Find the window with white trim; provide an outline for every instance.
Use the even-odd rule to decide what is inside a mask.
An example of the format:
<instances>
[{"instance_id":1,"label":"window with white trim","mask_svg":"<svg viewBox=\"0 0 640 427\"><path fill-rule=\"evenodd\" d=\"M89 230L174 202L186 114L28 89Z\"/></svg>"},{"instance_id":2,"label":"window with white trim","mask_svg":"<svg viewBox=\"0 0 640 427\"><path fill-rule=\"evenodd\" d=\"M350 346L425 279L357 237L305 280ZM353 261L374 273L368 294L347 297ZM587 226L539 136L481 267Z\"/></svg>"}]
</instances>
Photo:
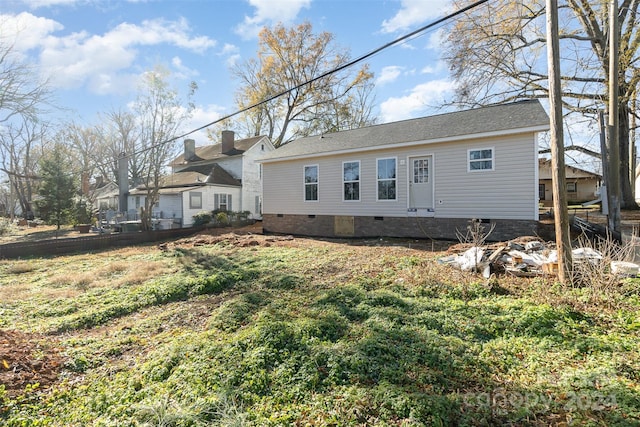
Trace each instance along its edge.
<instances>
[{"instance_id":1,"label":"window with white trim","mask_svg":"<svg viewBox=\"0 0 640 427\"><path fill-rule=\"evenodd\" d=\"M343 162L343 201L360 201L360 161L351 161L349 162Z\"/></svg>"},{"instance_id":2,"label":"window with white trim","mask_svg":"<svg viewBox=\"0 0 640 427\"><path fill-rule=\"evenodd\" d=\"M396 158L377 159L377 200L396 200Z\"/></svg>"},{"instance_id":3,"label":"window with white trim","mask_svg":"<svg viewBox=\"0 0 640 427\"><path fill-rule=\"evenodd\" d=\"M567 182L566 185L566 189L568 193L576 193L577 191L577 183L575 182Z\"/></svg>"},{"instance_id":4,"label":"window with white trim","mask_svg":"<svg viewBox=\"0 0 640 427\"><path fill-rule=\"evenodd\" d=\"M319 168L318 165L309 165L304 167L304 201L318 201Z\"/></svg>"},{"instance_id":5,"label":"window with white trim","mask_svg":"<svg viewBox=\"0 0 640 427\"><path fill-rule=\"evenodd\" d=\"M232 204L231 202L232 198L232 194L226 194L223 193L219 194L214 194L214 210L223 211L232 211Z\"/></svg>"},{"instance_id":6,"label":"window with white trim","mask_svg":"<svg viewBox=\"0 0 640 427\"><path fill-rule=\"evenodd\" d=\"M201 209L202 207L202 192L189 192L189 208L192 209Z\"/></svg>"},{"instance_id":7,"label":"window with white trim","mask_svg":"<svg viewBox=\"0 0 640 427\"><path fill-rule=\"evenodd\" d=\"M482 149L472 149L468 150L468 171L490 171L494 170L494 148L484 148Z\"/></svg>"}]
</instances>

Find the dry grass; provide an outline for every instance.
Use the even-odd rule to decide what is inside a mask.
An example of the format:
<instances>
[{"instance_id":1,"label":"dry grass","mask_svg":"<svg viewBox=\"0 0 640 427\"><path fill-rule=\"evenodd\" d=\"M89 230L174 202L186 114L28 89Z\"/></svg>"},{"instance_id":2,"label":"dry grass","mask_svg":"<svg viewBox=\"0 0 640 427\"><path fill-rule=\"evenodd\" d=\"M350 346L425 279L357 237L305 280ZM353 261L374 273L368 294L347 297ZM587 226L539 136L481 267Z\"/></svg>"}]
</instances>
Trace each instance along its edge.
<instances>
[{"instance_id":1,"label":"dry grass","mask_svg":"<svg viewBox=\"0 0 640 427\"><path fill-rule=\"evenodd\" d=\"M27 261L14 261L12 262L8 262L9 265L5 271L6 274L12 274L17 275L31 272L35 270L35 265Z\"/></svg>"},{"instance_id":2,"label":"dry grass","mask_svg":"<svg viewBox=\"0 0 640 427\"><path fill-rule=\"evenodd\" d=\"M171 272L173 270L164 263L156 261L139 261L127 263L118 261L100 265L92 270L72 274L67 271L59 272L47 280L49 285L54 288L74 288L80 291L84 291L95 288L106 287L118 287L128 285L138 285L155 277Z\"/></svg>"}]
</instances>

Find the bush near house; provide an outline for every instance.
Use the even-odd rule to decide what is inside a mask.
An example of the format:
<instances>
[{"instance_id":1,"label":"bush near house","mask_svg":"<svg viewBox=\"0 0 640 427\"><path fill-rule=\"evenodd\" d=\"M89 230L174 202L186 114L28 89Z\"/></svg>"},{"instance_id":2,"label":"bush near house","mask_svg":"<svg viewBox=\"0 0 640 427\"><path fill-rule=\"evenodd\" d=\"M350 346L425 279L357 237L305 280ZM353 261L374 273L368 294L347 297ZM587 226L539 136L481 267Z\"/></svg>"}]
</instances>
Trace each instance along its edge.
<instances>
[{"instance_id":1,"label":"bush near house","mask_svg":"<svg viewBox=\"0 0 640 427\"><path fill-rule=\"evenodd\" d=\"M203 211L198 213L192 217L193 221L193 227L198 227L210 224L213 220L213 216L211 212L207 211Z\"/></svg>"},{"instance_id":2,"label":"bush near house","mask_svg":"<svg viewBox=\"0 0 640 427\"><path fill-rule=\"evenodd\" d=\"M239 226L251 224L253 221L249 219L251 212L249 211L235 212L219 210L214 210L212 211L203 211L193 216L193 226L211 225L220 227L233 226Z\"/></svg>"}]
</instances>

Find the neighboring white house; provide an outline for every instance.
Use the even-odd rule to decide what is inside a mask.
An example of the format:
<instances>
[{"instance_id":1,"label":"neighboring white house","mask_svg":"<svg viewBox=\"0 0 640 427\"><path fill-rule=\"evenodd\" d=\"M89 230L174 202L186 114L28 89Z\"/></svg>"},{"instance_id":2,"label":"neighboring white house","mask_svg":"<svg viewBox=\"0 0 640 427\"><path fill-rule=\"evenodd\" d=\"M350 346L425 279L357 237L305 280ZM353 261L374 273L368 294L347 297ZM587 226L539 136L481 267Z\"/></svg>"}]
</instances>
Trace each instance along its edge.
<instances>
[{"instance_id":1,"label":"neighboring white house","mask_svg":"<svg viewBox=\"0 0 640 427\"><path fill-rule=\"evenodd\" d=\"M170 163L173 173L163 178L159 192L159 200L153 209L153 216L162 219L171 219L185 227L193 225L193 216L199 212L219 210L234 212L249 212L251 217L260 219L262 198L261 165L255 160L275 149L267 136L260 136L235 141L233 131L222 131L222 143L199 147L196 147L193 139L184 140L184 152ZM128 208L131 213L137 212L144 204L147 191L141 187L130 191L128 197Z\"/></svg>"},{"instance_id":2,"label":"neighboring white house","mask_svg":"<svg viewBox=\"0 0 640 427\"><path fill-rule=\"evenodd\" d=\"M322 236L387 236L455 239L458 232L464 234L470 219L481 219L489 227L496 225L491 238L500 239L536 233L538 222L538 133L549 130L549 118L539 101L524 101L504 105L488 107L378 125L295 140L266 155L263 159L263 229L267 232Z\"/></svg>"},{"instance_id":3,"label":"neighboring white house","mask_svg":"<svg viewBox=\"0 0 640 427\"><path fill-rule=\"evenodd\" d=\"M111 181L96 188L91 190L91 197L94 201L93 206L94 210L110 210L118 211L119 188L117 184Z\"/></svg>"}]
</instances>

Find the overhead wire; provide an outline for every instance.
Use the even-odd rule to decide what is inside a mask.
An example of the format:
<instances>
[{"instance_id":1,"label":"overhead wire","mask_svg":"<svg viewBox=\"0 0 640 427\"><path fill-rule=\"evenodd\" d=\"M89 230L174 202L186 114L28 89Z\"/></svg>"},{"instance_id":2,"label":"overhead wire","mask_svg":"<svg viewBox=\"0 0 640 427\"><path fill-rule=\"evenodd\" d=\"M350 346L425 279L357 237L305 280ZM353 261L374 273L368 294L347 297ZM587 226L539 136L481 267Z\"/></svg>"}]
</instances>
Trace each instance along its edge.
<instances>
[{"instance_id":1,"label":"overhead wire","mask_svg":"<svg viewBox=\"0 0 640 427\"><path fill-rule=\"evenodd\" d=\"M183 138L240 114L267 103L288 93L303 87L338 72L348 68L373 56L384 50L396 45L448 21L489 1L490 0L479 0L475 2L440 18L411 32L393 40L377 48L342 65L321 74L297 85L277 93L267 98L245 107L187 132L151 145L130 153L126 153L127 157L143 153L173 142ZM94 165L97 167L102 166L108 166L112 164L114 159Z\"/></svg>"},{"instance_id":2,"label":"overhead wire","mask_svg":"<svg viewBox=\"0 0 640 427\"><path fill-rule=\"evenodd\" d=\"M185 133L160 142L135 152L131 154L138 154L168 143L184 138L192 134L229 119L239 114L243 113L287 94L326 77L350 67L371 57L388 48L398 44L404 41L436 26L444 23L452 19L489 1L490 0L479 0L467 6L451 13L413 31L400 37L377 48L340 66L319 75L288 89L286 89L267 98L238 110Z\"/></svg>"}]
</instances>

